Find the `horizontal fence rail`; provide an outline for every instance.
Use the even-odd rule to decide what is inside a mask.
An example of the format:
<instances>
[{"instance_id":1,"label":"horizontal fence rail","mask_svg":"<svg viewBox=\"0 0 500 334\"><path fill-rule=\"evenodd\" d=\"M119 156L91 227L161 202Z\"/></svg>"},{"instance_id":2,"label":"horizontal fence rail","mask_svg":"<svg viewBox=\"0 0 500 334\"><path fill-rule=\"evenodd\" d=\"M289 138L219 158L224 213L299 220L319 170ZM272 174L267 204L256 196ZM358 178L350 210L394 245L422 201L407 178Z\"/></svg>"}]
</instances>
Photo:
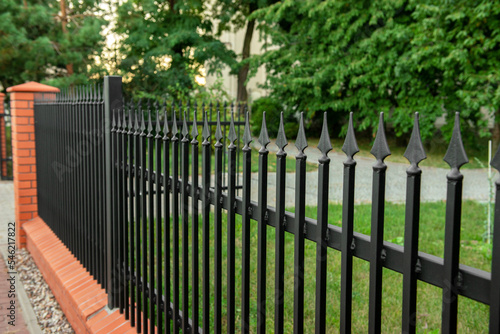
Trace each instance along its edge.
<instances>
[{"instance_id":1,"label":"horizontal fence rail","mask_svg":"<svg viewBox=\"0 0 500 334\"><path fill-rule=\"evenodd\" d=\"M40 98L35 104L37 169L40 215L110 295L109 307L118 307L139 333L157 333L287 332L283 325L286 317L291 317L295 334L314 330L304 327L306 318L314 314L315 333L326 333L327 305L337 294L340 311L339 328L342 333L351 333L353 300L353 258L369 261L369 285L368 326L371 333L382 332L383 268L402 274L401 332L414 333L417 328L417 281L425 282L442 290L442 333L456 333L458 295L490 305L490 332L499 333L500 326L500 198L496 202L492 273L459 264L462 190L463 177L459 168L468 161L461 139L459 113L445 160L450 166L447 181L446 221L443 259L420 251L418 244L421 182L422 172L418 165L426 156L421 142L417 114L405 156L408 160L404 247L383 240L386 165L383 160L391 153L385 137L383 113L372 151L374 155L372 201L371 236L358 233L353 230L356 163L354 156L359 150L355 138L352 112L343 150L345 154L342 217L342 227L328 224L328 191L331 143L325 117L318 148L322 155L318 162L317 220L306 216L305 201L307 146L302 115L295 144L298 150L296 157L288 157L285 148L288 144L282 117L276 142L276 207L268 206L267 189L270 143L264 114L257 156L252 157L250 126L246 108L241 105L122 101L120 80L109 78L102 94L100 88L81 88ZM305 258L305 241L315 243L315 302L312 306L305 303ZM341 252L341 279L336 292L328 289L328 248ZM295 212L285 210L286 161L295 163ZM258 201L250 199L252 164L258 165ZM285 314L285 300L293 301L293 314ZM269 247L268 231L274 227L274 247ZM293 242L293 254L285 254L285 244ZM500 156L498 152L491 164L500 169ZM287 266L293 266L293 278L285 277ZM287 284L293 284L293 294L286 299ZM269 258L274 260L274 273L267 270ZM267 327L268 318L273 318L274 328ZM273 284L274 295L265 294Z\"/></svg>"}]
</instances>

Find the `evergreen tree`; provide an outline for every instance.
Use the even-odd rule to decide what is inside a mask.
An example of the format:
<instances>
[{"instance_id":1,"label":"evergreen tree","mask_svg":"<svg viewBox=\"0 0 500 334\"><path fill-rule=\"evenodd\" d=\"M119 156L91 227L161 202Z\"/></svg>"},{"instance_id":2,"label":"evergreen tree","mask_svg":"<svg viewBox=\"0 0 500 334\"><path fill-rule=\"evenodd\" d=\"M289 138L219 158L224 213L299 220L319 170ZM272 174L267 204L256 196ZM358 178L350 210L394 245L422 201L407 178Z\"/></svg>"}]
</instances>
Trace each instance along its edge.
<instances>
[{"instance_id":1,"label":"evergreen tree","mask_svg":"<svg viewBox=\"0 0 500 334\"><path fill-rule=\"evenodd\" d=\"M104 38L101 34L102 27L106 22L102 17L102 13L96 1L88 0L61 0L57 2L46 0L26 0L22 2L10 0L0 1L0 82L4 88L31 80L61 86L87 83L89 78L102 76L104 69L100 66L96 66L96 62L104 46Z\"/></svg>"}]
</instances>

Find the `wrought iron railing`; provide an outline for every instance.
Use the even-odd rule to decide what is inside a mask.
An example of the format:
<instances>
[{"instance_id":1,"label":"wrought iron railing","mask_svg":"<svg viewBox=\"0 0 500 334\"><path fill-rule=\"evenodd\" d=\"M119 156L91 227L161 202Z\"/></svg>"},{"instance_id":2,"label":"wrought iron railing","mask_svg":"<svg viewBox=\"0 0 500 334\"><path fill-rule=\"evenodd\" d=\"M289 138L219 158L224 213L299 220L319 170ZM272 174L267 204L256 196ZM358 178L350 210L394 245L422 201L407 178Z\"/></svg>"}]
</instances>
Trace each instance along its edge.
<instances>
[{"instance_id":1,"label":"wrought iron railing","mask_svg":"<svg viewBox=\"0 0 500 334\"><path fill-rule=\"evenodd\" d=\"M295 213L285 211L286 140L282 118L276 143L279 148L276 158L276 207L268 205L268 146L270 142L264 117L259 141L257 202L251 200L251 140L248 116L241 108L234 108L224 132L221 117L230 107L219 106L151 104L147 107L122 103L121 77L106 77L102 97L99 89L85 88L58 94L55 99L39 99L35 105L39 213L74 254L108 291L110 307L118 307L140 332L222 332L249 331L252 299L256 298L257 332L266 333L266 317L274 316L275 333L283 333L285 276L285 235L290 232L294 238L293 326L296 333L304 332L304 309L314 307L316 333L325 333L326 303L332 291L327 291L327 248L341 251L340 332L351 332L352 306L353 257L370 262L369 289L369 332L380 332L382 317L382 269L387 268L403 275L402 332L415 332L418 279L442 289L442 332L456 332L458 295L490 305L490 332L499 332L500 322L500 182L496 182L497 192L492 273L459 264L462 186L463 178L459 168L467 161L460 134L459 118L457 113L453 135L445 160L452 167L447 176L446 227L444 259L418 251L421 171L417 164L426 157L419 135L418 114L405 156L408 160L404 247L383 240L386 165L383 161L390 153L385 137L382 113L372 153L376 158L373 174L371 236L353 232L355 160L354 156L358 151L351 114L343 150L345 154L342 217L342 228L328 224L328 192L331 145L325 116L318 148L322 154L318 162L317 220L305 216L306 165L304 123L301 116L296 144L298 152L295 158ZM304 243L306 239L316 243L316 305L304 305ZM275 315L267 314L267 231L270 227L275 229ZM251 297L251 261L257 261L257 294ZM257 224L257 258L251 258L251 224ZM241 246L235 245L237 216L242 229ZM241 295L236 295L235 280L237 270L241 274ZM235 266L236 247L241 247L241 269ZM500 157L498 153L491 165L500 169ZM235 298L241 298L238 324ZM235 123L234 116L244 114L245 122ZM243 136L238 136L237 124L244 125ZM227 243L222 242L222 228L227 230ZM217 115L215 123L211 123L210 111ZM236 162L241 153L241 171ZM210 268L212 251L214 268ZM224 279L227 290L222 292ZM241 181L241 193L236 189Z\"/></svg>"}]
</instances>

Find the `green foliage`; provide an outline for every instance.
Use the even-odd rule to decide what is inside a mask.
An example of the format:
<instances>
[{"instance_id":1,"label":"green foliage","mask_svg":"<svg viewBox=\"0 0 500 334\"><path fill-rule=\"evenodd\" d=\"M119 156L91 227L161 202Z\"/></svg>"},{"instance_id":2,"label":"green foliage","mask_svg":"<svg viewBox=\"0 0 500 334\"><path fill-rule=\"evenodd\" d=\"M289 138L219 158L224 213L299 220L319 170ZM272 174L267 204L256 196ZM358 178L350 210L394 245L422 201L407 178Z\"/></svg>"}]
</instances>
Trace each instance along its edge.
<instances>
[{"instance_id":1,"label":"green foliage","mask_svg":"<svg viewBox=\"0 0 500 334\"><path fill-rule=\"evenodd\" d=\"M71 0L66 0L67 18L67 33L63 33L61 16L59 4L48 0L34 0L18 1L6 0L0 2L0 82L4 88L31 80L55 85L60 87L72 84L81 84L89 82L90 78L97 79L105 72L102 66L97 66L96 57L101 54L104 44L104 37L100 32L106 22L102 17L103 15L96 1L88 0L81 1ZM74 75L68 76L66 68L67 64L73 64Z\"/></svg>"},{"instance_id":2,"label":"green foliage","mask_svg":"<svg viewBox=\"0 0 500 334\"><path fill-rule=\"evenodd\" d=\"M199 86L195 80L203 65L208 66L209 74L221 68L222 64L231 65L234 61L234 53L228 50L225 45L213 36L212 18L204 15L205 3L197 0L160 2L149 0L129 0L120 5L118 9L118 21L121 23L116 26L116 32L123 36L121 51L123 58L119 66L127 84L125 88L133 97L142 97L152 94L163 97L168 95L178 98L191 95Z\"/></svg>"},{"instance_id":3,"label":"green foliage","mask_svg":"<svg viewBox=\"0 0 500 334\"><path fill-rule=\"evenodd\" d=\"M287 105L304 111L308 119L320 120L322 111L330 112L329 118L335 122L344 121L347 112L354 111L358 130L370 129L375 132L380 110L388 113L387 121L398 137L412 130L412 112L421 112L421 128L423 139L431 139L435 134L434 120L446 113L451 116L454 111L461 111L462 126L476 137L489 135L485 119L480 112L483 106L490 114L497 113L500 107L500 3L484 1L474 2L464 0L452 1L372 1L320 0L304 1L285 0L259 10L252 16L258 20L260 29L267 35L267 51L252 59L254 74L258 65L265 65L269 77L265 86L273 92L271 96ZM450 133L451 121L443 129L444 134Z\"/></svg>"},{"instance_id":4,"label":"green foliage","mask_svg":"<svg viewBox=\"0 0 500 334\"><path fill-rule=\"evenodd\" d=\"M268 133L271 138L275 138L277 135L279 129L280 115L282 108L280 104L276 101L271 98L267 97L263 97L254 101L252 105L251 112L251 130L253 135L258 137L260 133L262 125L263 115L265 111L266 115L266 121Z\"/></svg>"}]
</instances>

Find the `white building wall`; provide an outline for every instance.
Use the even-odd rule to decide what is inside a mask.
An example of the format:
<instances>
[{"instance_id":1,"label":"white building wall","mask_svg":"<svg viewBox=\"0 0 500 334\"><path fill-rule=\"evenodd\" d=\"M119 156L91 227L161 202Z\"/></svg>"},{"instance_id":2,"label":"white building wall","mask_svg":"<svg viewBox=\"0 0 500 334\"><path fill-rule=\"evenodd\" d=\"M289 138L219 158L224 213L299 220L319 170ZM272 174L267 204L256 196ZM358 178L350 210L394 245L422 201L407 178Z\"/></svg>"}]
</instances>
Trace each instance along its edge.
<instances>
[{"instance_id":1,"label":"white building wall","mask_svg":"<svg viewBox=\"0 0 500 334\"><path fill-rule=\"evenodd\" d=\"M248 99L250 103L255 100L263 96L267 96L267 91L259 86L265 82L266 78L266 72L263 66L261 66L255 76L250 79L247 84ZM227 45L228 48L234 51L237 55L241 55L246 28L246 27L236 32L223 32L220 40ZM232 99L236 99L237 93L237 75L229 75L230 71L228 67L222 70L222 78L223 88L229 95ZM258 54L262 52L263 42L260 38L258 31L254 31L250 49L250 55ZM211 87L217 79L216 74L211 74L206 76L206 86Z\"/></svg>"}]
</instances>

